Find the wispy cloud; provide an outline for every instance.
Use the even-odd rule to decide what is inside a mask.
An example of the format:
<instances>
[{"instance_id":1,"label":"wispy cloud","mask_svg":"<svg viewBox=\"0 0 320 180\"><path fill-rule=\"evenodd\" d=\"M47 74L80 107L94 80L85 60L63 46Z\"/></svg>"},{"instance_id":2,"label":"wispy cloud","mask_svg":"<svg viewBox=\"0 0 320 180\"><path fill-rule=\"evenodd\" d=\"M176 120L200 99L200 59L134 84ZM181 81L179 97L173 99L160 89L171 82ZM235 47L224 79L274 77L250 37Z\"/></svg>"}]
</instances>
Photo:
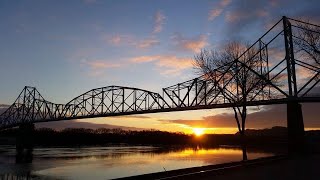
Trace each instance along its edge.
<instances>
[{"instance_id":1,"label":"wispy cloud","mask_svg":"<svg viewBox=\"0 0 320 180\"><path fill-rule=\"evenodd\" d=\"M134 43L134 37L130 35L124 35L117 34L110 36L106 38L109 44L113 45L114 46L125 45L129 45Z\"/></svg>"},{"instance_id":2,"label":"wispy cloud","mask_svg":"<svg viewBox=\"0 0 320 180\"><path fill-rule=\"evenodd\" d=\"M149 38L147 38L140 41L136 43L135 44L136 47L141 48L143 49L152 47L156 45L160 44L160 41L157 39L153 37Z\"/></svg>"},{"instance_id":3,"label":"wispy cloud","mask_svg":"<svg viewBox=\"0 0 320 180\"><path fill-rule=\"evenodd\" d=\"M209 13L209 18L207 18L211 21L215 19L217 17L222 13L223 9L212 9Z\"/></svg>"},{"instance_id":4,"label":"wispy cloud","mask_svg":"<svg viewBox=\"0 0 320 180\"><path fill-rule=\"evenodd\" d=\"M121 64L110 62L109 62L105 60L96 60L94 61L85 61L85 64L89 65L91 68L96 69L101 69L114 68L121 67Z\"/></svg>"},{"instance_id":5,"label":"wispy cloud","mask_svg":"<svg viewBox=\"0 0 320 180\"><path fill-rule=\"evenodd\" d=\"M264 9L255 9L250 12L241 10L237 10L231 11L226 12L226 13L225 17L227 21L233 23L237 21L240 21L250 19L252 18L257 19L256 17L266 17L270 14Z\"/></svg>"},{"instance_id":6,"label":"wispy cloud","mask_svg":"<svg viewBox=\"0 0 320 180\"><path fill-rule=\"evenodd\" d=\"M116 34L111 36L107 36L107 38L106 38L108 43L114 46L118 46L122 45L131 46L142 49L150 48L159 44L161 44L160 43L159 39L155 36L155 34L161 32L163 28L164 23L166 18L161 11L157 11L154 16L154 25L152 33L150 34L145 38L138 38L134 35L126 35Z\"/></svg>"},{"instance_id":7,"label":"wispy cloud","mask_svg":"<svg viewBox=\"0 0 320 180\"><path fill-rule=\"evenodd\" d=\"M117 34L106 38L108 43L114 46L132 46L134 47L143 49L150 48L159 44L160 44L160 42L156 37L152 36L148 37L144 39L139 39L135 37L132 35L121 35Z\"/></svg>"},{"instance_id":8,"label":"wispy cloud","mask_svg":"<svg viewBox=\"0 0 320 180\"><path fill-rule=\"evenodd\" d=\"M223 11L225 7L229 5L231 2L231 0L221 0L218 5L214 7L214 8L210 10L208 18L209 21L213 21L216 17L220 16L220 15Z\"/></svg>"},{"instance_id":9,"label":"wispy cloud","mask_svg":"<svg viewBox=\"0 0 320 180\"><path fill-rule=\"evenodd\" d=\"M164 15L161 11L157 11L155 15L154 16L154 24L153 33L158 33L162 31L164 22L165 22L166 17Z\"/></svg>"},{"instance_id":10,"label":"wispy cloud","mask_svg":"<svg viewBox=\"0 0 320 180\"><path fill-rule=\"evenodd\" d=\"M208 45L207 38L207 36L205 35L200 35L195 37L189 38L185 37L179 33L175 33L172 37L172 39L174 43L179 49L184 50L191 51L196 53L200 52L201 49Z\"/></svg>"},{"instance_id":11,"label":"wispy cloud","mask_svg":"<svg viewBox=\"0 0 320 180\"><path fill-rule=\"evenodd\" d=\"M130 61L134 63L142 63L154 61L158 60L162 57L160 56L139 56L137 57L131 58Z\"/></svg>"},{"instance_id":12,"label":"wispy cloud","mask_svg":"<svg viewBox=\"0 0 320 180\"><path fill-rule=\"evenodd\" d=\"M130 61L132 63L141 63L154 62L157 67L161 69L161 74L166 75L170 74L173 75L177 75L179 74L184 70L192 67L193 66L192 62L194 61L190 58L188 58L178 57L170 55L157 55L153 56L142 56L131 58Z\"/></svg>"},{"instance_id":13,"label":"wispy cloud","mask_svg":"<svg viewBox=\"0 0 320 180\"><path fill-rule=\"evenodd\" d=\"M244 19L248 17L250 15L246 12L238 11L228 11L225 16L226 20L229 22L233 23L242 19Z\"/></svg>"},{"instance_id":14,"label":"wispy cloud","mask_svg":"<svg viewBox=\"0 0 320 180\"><path fill-rule=\"evenodd\" d=\"M106 69L110 69L119 68L124 66L124 64L113 62L115 61L106 60L100 59L102 60L97 59L99 60L82 60L80 65L81 67L85 67L88 71L88 75L91 77L96 77L101 75L105 73L106 71Z\"/></svg>"}]
</instances>

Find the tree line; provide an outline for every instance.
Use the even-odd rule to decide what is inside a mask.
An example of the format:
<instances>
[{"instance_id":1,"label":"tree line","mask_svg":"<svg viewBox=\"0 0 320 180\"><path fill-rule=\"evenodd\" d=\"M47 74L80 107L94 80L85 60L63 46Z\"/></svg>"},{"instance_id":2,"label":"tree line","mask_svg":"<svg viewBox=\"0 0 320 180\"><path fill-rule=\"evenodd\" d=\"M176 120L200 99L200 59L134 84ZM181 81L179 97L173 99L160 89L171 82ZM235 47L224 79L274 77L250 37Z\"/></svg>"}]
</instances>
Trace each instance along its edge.
<instances>
[{"instance_id":1,"label":"tree line","mask_svg":"<svg viewBox=\"0 0 320 180\"><path fill-rule=\"evenodd\" d=\"M47 146L65 146L98 145L117 144L140 145L165 145L208 146L231 145L240 145L241 137L239 133L233 134L207 134L200 136L196 136L193 134L187 134L180 132L171 132L155 130L148 130L138 131L118 129L111 129L101 128L97 129L75 128L67 128L59 131L48 128L38 128L21 136L29 136L34 145ZM267 130L248 130L248 142L252 145L277 144L286 144L286 128L274 128ZM19 139L21 135L18 128L14 129L11 129L0 131L0 144L10 144L7 140L11 138L11 144L15 143L15 139Z\"/></svg>"}]
</instances>

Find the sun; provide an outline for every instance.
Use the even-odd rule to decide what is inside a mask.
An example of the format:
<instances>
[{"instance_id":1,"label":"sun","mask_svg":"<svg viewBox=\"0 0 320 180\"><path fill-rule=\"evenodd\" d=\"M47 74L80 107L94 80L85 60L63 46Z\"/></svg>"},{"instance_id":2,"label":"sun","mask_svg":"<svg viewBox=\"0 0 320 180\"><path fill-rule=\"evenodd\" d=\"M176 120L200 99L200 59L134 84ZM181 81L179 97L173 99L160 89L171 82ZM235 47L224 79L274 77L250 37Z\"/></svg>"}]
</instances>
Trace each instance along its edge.
<instances>
[{"instance_id":1,"label":"sun","mask_svg":"<svg viewBox=\"0 0 320 180\"><path fill-rule=\"evenodd\" d=\"M193 132L196 136L200 136L204 134L204 128L193 128Z\"/></svg>"}]
</instances>

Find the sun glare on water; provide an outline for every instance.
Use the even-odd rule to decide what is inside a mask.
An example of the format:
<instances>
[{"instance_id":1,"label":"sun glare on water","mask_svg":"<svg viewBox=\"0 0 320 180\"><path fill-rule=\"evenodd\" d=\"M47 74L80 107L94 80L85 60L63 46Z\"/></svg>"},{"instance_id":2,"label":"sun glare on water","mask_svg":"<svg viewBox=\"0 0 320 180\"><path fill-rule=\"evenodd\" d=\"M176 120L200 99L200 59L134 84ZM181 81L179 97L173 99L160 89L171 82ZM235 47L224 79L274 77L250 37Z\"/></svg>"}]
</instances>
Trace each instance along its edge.
<instances>
[{"instance_id":1,"label":"sun glare on water","mask_svg":"<svg viewBox=\"0 0 320 180\"><path fill-rule=\"evenodd\" d=\"M204 128L193 128L193 132L196 136L200 136L204 134Z\"/></svg>"}]
</instances>

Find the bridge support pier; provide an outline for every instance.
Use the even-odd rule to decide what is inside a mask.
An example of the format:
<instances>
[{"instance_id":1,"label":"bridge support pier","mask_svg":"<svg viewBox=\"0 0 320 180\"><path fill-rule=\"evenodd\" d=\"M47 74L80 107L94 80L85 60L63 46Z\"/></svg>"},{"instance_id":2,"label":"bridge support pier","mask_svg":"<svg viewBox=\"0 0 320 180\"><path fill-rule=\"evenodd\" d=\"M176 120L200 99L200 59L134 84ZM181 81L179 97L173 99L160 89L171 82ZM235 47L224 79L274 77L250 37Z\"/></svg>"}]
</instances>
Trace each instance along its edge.
<instances>
[{"instance_id":1,"label":"bridge support pier","mask_svg":"<svg viewBox=\"0 0 320 180\"><path fill-rule=\"evenodd\" d=\"M34 144L33 143L34 128L34 124L30 123L25 123L27 124L22 124L19 126L19 130L16 139L16 163L31 163L33 158L32 153Z\"/></svg>"},{"instance_id":2,"label":"bridge support pier","mask_svg":"<svg viewBox=\"0 0 320 180\"><path fill-rule=\"evenodd\" d=\"M288 151L290 155L297 155L305 153L306 148L304 132L304 126L302 110L302 106L298 102L294 101L287 103L287 119L288 139Z\"/></svg>"}]
</instances>

